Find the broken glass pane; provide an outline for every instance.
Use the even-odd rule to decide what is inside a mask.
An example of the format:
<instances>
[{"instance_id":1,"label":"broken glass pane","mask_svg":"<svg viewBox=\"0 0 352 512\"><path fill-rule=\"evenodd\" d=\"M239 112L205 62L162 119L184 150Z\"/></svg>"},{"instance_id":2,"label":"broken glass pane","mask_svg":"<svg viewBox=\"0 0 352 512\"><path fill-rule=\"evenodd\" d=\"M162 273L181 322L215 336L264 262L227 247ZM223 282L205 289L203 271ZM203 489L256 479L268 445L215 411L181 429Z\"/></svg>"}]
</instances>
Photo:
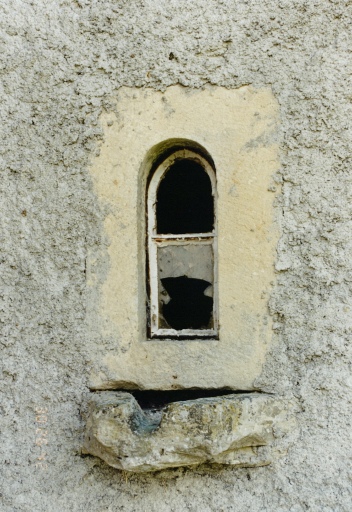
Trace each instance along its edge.
<instances>
[{"instance_id":1,"label":"broken glass pane","mask_svg":"<svg viewBox=\"0 0 352 512\"><path fill-rule=\"evenodd\" d=\"M189 242L182 245L168 245L158 248L158 279L159 301L159 328L170 328L178 330L187 329L213 329L213 300L212 296L213 288L213 248L211 244Z\"/></svg>"}]
</instances>

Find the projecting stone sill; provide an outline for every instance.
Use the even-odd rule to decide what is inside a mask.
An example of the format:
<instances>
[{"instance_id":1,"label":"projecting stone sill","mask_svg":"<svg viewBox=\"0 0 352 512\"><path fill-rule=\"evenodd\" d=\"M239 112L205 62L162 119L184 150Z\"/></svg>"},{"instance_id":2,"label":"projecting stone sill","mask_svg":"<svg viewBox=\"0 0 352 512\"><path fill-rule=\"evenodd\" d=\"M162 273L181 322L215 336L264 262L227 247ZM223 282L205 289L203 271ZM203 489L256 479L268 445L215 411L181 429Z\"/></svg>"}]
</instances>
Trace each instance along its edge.
<instances>
[{"instance_id":1,"label":"projecting stone sill","mask_svg":"<svg viewBox=\"0 0 352 512\"><path fill-rule=\"evenodd\" d=\"M94 393L90 401L83 452L99 457L111 466L125 471L140 472L156 471L172 467L198 465L204 463L224 464L242 467L262 466L270 464L272 457L270 447L279 431L281 436L293 428L294 422L291 404L274 396L261 393L244 393L168 403L161 409L150 409L142 410L135 398L128 392L103 391Z\"/></svg>"}]
</instances>

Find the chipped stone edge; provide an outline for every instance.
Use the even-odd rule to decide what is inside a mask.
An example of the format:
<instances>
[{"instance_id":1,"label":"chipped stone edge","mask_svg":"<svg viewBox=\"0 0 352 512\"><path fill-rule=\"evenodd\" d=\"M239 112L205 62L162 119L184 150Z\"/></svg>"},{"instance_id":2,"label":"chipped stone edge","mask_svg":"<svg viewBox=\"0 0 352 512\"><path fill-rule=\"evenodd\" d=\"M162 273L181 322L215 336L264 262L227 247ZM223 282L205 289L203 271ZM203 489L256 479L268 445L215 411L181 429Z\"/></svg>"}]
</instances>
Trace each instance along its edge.
<instances>
[{"instance_id":1,"label":"chipped stone edge","mask_svg":"<svg viewBox=\"0 0 352 512\"><path fill-rule=\"evenodd\" d=\"M201 464L221 464L240 467L268 466L278 454L270 449L276 437L282 437L295 428L295 405L293 401L262 393L244 393L170 403L158 411L142 410L131 393L114 391L103 391L92 394L89 402L85 438L82 452L99 457L114 468L132 472L148 472L183 466L197 466Z\"/></svg>"}]
</instances>

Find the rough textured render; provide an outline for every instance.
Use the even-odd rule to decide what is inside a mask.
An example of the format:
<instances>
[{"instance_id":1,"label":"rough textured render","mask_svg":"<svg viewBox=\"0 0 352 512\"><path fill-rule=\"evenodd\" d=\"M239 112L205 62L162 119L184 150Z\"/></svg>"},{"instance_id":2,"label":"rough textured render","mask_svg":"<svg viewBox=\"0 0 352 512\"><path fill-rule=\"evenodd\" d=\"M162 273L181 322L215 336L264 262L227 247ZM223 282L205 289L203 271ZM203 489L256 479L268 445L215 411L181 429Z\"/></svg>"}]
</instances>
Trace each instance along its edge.
<instances>
[{"instance_id":1,"label":"rough textured render","mask_svg":"<svg viewBox=\"0 0 352 512\"><path fill-rule=\"evenodd\" d=\"M181 466L195 466L203 463L222 464L243 467L265 466L273 460L270 451L262 448L272 443L275 437L293 429L295 422L291 409L293 404L287 405L281 400L269 395L255 393L223 396L171 403L163 409L143 411L131 394L127 393L106 391L94 394L89 406L84 452L100 457L111 466L127 471L146 472Z\"/></svg>"},{"instance_id":2,"label":"rough textured render","mask_svg":"<svg viewBox=\"0 0 352 512\"><path fill-rule=\"evenodd\" d=\"M1 460L0 473L1 510L5 512L116 512L249 512L351 512L351 334L352 219L351 158L351 31L352 5L346 0L117 0L2 0L0 8L1 80L1 275L1 372L0 383ZM275 214L281 230L275 258L276 280L268 297L275 338L255 387L287 399L294 397L298 399L297 428L274 443L285 456L274 459L270 466L256 468L176 469L128 477L95 457L81 455L85 423L82 417L89 394L88 382L97 352L114 354L117 341L108 336L97 340L87 325L86 257L89 248L101 249L107 261L99 277L102 281L110 266L106 254L110 243L103 228L111 214L110 206L98 200L91 178L92 163L103 139L102 114L117 112L116 97L121 86L161 90L174 85L200 89L210 84L234 90L249 84L253 89L270 88L279 108L279 138L281 165L270 186L280 188ZM114 207L123 211L123 197ZM46 417L36 414L46 408Z\"/></svg>"}]
</instances>

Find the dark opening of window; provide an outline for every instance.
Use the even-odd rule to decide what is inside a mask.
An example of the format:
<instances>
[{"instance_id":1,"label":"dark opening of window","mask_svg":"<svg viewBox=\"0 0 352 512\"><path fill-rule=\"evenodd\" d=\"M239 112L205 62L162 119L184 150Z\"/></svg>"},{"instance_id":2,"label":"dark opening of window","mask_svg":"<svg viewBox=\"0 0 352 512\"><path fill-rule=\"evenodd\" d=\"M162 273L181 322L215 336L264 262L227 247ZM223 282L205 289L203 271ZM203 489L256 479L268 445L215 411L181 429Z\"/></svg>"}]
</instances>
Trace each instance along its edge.
<instances>
[{"instance_id":1,"label":"dark opening of window","mask_svg":"<svg viewBox=\"0 0 352 512\"><path fill-rule=\"evenodd\" d=\"M185 159L181 159L175 161L167 170L158 188L156 213L157 221L157 233L164 234L178 234L212 232L214 223L214 202L210 178L201 165L193 160Z\"/></svg>"},{"instance_id":2,"label":"dark opening of window","mask_svg":"<svg viewBox=\"0 0 352 512\"><path fill-rule=\"evenodd\" d=\"M201 279L190 278L186 276L181 276L177 277L169 277L161 279L162 285L167 292L170 298L169 302L162 304L162 315L169 327L177 330L188 329L203 329L210 328L211 315L213 306L213 298L204 295L204 291L211 286L211 283Z\"/></svg>"}]
</instances>

